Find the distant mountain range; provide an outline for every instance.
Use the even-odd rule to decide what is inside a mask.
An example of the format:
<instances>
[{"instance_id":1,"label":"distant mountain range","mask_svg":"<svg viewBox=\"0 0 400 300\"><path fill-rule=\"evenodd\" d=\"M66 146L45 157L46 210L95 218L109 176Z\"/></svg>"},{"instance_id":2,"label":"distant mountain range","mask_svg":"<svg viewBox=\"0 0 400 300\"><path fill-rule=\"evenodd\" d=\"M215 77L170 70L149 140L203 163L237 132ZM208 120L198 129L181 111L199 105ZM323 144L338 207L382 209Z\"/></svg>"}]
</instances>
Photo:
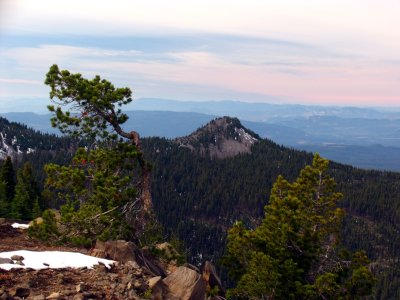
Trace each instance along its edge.
<instances>
[{"instance_id":1,"label":"distant mountain range","mask_svg":"<svg viewBox=\"0 0 400 300\"><path fill-rule=\"evenodd\" d=\"M129 119L124 126L127 130L133 128L145 137L156 136L170 138L185 136L217 117L224 116L237 117L241 120L243 125L257 133L263 138L268 138L279 144L312 152L318 152L323 156L329 159L363 168L400 171L400 109L383 109L348 107L334 107L295 105L284 105L227 101L190 102L156 99L140 99L132 102L128 107L133 111L127 111ZM51 128L48 114L22 113L1 113L8 120L25 124L39 131L58 134L58 130Z\"/></svg>"},{"instance_id":2,"label":"distant mountain range","mask_svg":"<svg viewBox=\"0 0 400 300\"><path fill-rule=\"evenodd\" d=\"M198 102L148 98L141 98L134 101L125 110L167 111L186 112L196 112L213 115L223 116L225 115L238 118L242 120L269 122L275 122L287 119L307 118L315 116L334 116L344 118L396 119L400 118L400 106L396 108L364 108L356 107L326 106L310 105L288 104L253 103L227 100L225 101L204 101Z\"/></svg>"}]
</instances>

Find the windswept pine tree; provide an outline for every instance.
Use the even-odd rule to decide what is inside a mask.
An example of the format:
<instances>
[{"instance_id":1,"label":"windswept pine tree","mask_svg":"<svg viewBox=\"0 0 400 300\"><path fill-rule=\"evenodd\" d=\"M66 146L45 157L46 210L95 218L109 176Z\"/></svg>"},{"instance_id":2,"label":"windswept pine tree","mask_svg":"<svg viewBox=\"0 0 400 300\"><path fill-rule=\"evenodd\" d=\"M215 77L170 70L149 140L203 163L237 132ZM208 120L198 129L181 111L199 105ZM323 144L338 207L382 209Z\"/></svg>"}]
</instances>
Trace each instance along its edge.
<instances>
[{"instance_id":1,"label":"windswept pine tree","mask_svg":"<svg viewBox=\"0 0 400 300\"><path fill-rule=\"evenodd\" d=\"M119 107L132 101L130 88L116 88L108 81L97 76L90 81L79 74L73 74L66 70L59 70L58 65L53 65L47 74L45 83L51 87L50 98L55 105L48 105L49 110L55 114L51 119L53 127L58 127L63 133L84 141L88 147L78 149L69 165L48 164L45 168L47 176L45 187L61 206L61 235L64 240L88 246L97 239L128 239L141 240L153 218L149 181L150 169L142 154L139 135L136 131L125 132L121 126L128 118ZM38 233L42 230L39 224Z\"/></svg>"}]
</instances>

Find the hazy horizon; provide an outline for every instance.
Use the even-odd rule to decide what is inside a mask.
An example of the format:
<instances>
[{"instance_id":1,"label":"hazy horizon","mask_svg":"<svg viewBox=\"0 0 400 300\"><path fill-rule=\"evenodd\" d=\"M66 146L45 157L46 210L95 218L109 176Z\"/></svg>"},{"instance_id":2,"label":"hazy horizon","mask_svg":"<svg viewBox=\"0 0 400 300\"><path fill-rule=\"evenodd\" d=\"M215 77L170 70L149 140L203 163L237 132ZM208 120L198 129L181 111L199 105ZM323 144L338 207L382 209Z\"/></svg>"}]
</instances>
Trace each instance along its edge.
<instances>
[{"instance_id":1,"label":"hazy horizon","mask_svg":"<svg viewBox=\"0 0 400 300\"><path fill-rule=\"evenodd\" d=\"M217 100L213 99L195 100L175 99L142 97L142 98L135 99L129 104L123 108L123 111L142 110L134 107L136 103L143 104L143 101L150 100L154 100L164 102L166 106L168 102L175 104L180 102L183 103L194 103L198 104L203 103L229 103L253 104L257 105L261 104L283 106L297 106L327 108L350 108L381 111L382 112L388 111L395 112L400 112L400 106L395 106L351 105L329 104L286 103L253 101L243 101L231 99L221 99ZM17 113L32 112L38 114L43 114L50 113L46 106L51 104L51 101L45 97L23 98L0 98L0 114L19 112ZM171 109L160 109L163 111L178 111L172 107ZM157 111L157 109L149 109L147 108L143 110ZM200 113L202 111L195 111Z\"/></svg>"}]
</instances>

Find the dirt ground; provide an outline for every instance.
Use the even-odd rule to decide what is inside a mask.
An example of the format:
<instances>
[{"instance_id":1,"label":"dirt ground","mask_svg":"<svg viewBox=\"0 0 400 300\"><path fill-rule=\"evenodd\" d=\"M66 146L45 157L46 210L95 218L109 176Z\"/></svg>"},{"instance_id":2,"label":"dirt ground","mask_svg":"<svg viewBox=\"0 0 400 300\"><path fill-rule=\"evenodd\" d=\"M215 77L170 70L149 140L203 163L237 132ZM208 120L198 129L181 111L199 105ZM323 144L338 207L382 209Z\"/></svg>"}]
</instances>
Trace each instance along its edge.
<instances>
[{"instance_id":1,"label":"dirt ground","mask_svg":"<svg viewBox=\"0 0 400 300\"><path fill-rule=\"evenodd\" d=\"M47 245L42 242L29 238L26 232L26 230L13 228L9 222L4 224L0 224L0 252L20 250L44 251L47 250L72 251L76 252L87 253L87 250L84 248L74 248L61 246L57 246Z\"/></svg>"},{"instance_id":2,"label":"dirt ground","mask_svg":"<svg viewBox=\"0 0 400 300\"><path fill-rule=\"evenodd\" d=\"M75 269L70 268L58 269L44 269L40 270L24 269L13 269L9 271L0 269L0 299L36 299L34 300L46 299L142 299L141 295L148 289L143 270L130 268L119 264L108 269L103 265L96 266L92 269L83 268ZM26 230L13 228L9 223L4 224L0 224L0 252L19 250L43 251L48 250L71 251L87 254L87 249L47 245L28 237Z\"/></svg>"}]
</instances>

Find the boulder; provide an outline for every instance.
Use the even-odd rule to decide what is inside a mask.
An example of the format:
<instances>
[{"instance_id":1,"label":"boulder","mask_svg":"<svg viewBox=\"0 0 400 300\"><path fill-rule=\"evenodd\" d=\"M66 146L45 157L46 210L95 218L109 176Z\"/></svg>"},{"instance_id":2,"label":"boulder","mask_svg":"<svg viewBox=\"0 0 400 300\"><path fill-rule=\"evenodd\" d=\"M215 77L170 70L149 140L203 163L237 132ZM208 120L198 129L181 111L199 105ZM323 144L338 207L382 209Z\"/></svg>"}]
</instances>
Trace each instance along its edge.
<instances>
[{"instance_id":1,"label":"boulder","mask_svg":"<svg viewBox=\"0 0 400 300\"><path fill-rule=\"evenodd\" d=\"M165 299L195 300L204 299L206 292L206 284L204 280L200 274L194 270L186 267L181 266L176 269L176 271L165 278L161 281L166 285L167 290L167 294L165 295Z\"/></svg>"},{"instance_id":2,"label":"boulder","mask_svg":"<svg viewBox=\"0 0 400 300\"><path fill-rule=\"evenodd\" d=\"M14 264L14 261L12 259L6 258L1 258L0 256L0 264Z\"/></svg>"},{"instance_id":3,"label":"boulder","mask_svg":"<svg viewBox=\"0 0 400 300\"><path fill-rule=\"evenodd\" d=\"M150 253L148 249L139 249L136 253L136 261L140 267L146 270L147 269L150 273L150 275L155 276L161 276L163 279L167 275L161 262Z\"/></svg>"},{"instance_id":4,"label":"boulder","mask_svg":"<svg viewBox=\"0 0 400 300\"><path fill-rule=\"evenodd\" d=\"M106 241L108 242L97 241L95 247L91 250L90 254L94 256L103 258L112 259L122 263L135 262L134 265L147 270L151 275L156 276L160 276L164 278L166 274L161 264L150 254L148 250L142 249L138 249L134 243L122 240L115 241Z\"/></svg>"},{"instance_id":5,"label":"boulder","mask_svg":"<svg viewBox=\"0 0 400 300\"><path fill-rule=\"evenodd\" d=\"M53 292L53 293L46 297L46 299L59 299L61 298L61 294L58 292Z\"/></svg>"},{"instance_id":6,"label":"boulder","mask_svg":"<svg viewBox=\"0 0 400 300\"><path fill-rule=\"evenodd\" d=\"M106 241L108 242L96 241L95 247L91 251L91 255L104 258L115 260L124 263L130 261L136 261L135 252L138 249L134 243L121 240L117 240L115 241Z\"/></svg>"},{"instance_id":7,"label":"boulder","mask_svg":"<svg viewBox=\"0 0 400 300\"><path fill-rule=\"evenodd\" d=\"M14 261L23 261L24 259L24 257L19 255L15 255L11 256L11 259Z\"/></svg>"},{"instance_id":8,"label":"boulder","mask_svg":"<svg viewBox=\"0 0 400 300\"><path fill-rule=\"evenodd\" d=\"M151 299L154 300L162 300L164 299L164 295L168 292L167 291L166 287L162 280L161 276L157 276L157 277L150 278L148 281L148 285L152 292L152 296Z\"/></svg>"},{"instance_id":9,"label":"boulder","mask_svg":"<svg viewBox=\"0 0 400 300\"><path fill-rule=\"evenodd\" d=\"M148 280L148 285L150 289L151 287L151 289L161 280L162 280L161 276L155 276L157 277L153 277Z\"/></svg>"},{"instance_id":10,"label":"boulder","mask_svg":"<svg viewBox=\"0 0 400 300\"><path fill-rule=\"evenodd\" d=\"M224 290L220 279L213 264L211 262L207 261L206 262L203 269L203 279L205 280L207 287L207 292L209 292L212 290L218 290L218 295L221 296L225 296Z\"/></svg>"}]
</instances>

